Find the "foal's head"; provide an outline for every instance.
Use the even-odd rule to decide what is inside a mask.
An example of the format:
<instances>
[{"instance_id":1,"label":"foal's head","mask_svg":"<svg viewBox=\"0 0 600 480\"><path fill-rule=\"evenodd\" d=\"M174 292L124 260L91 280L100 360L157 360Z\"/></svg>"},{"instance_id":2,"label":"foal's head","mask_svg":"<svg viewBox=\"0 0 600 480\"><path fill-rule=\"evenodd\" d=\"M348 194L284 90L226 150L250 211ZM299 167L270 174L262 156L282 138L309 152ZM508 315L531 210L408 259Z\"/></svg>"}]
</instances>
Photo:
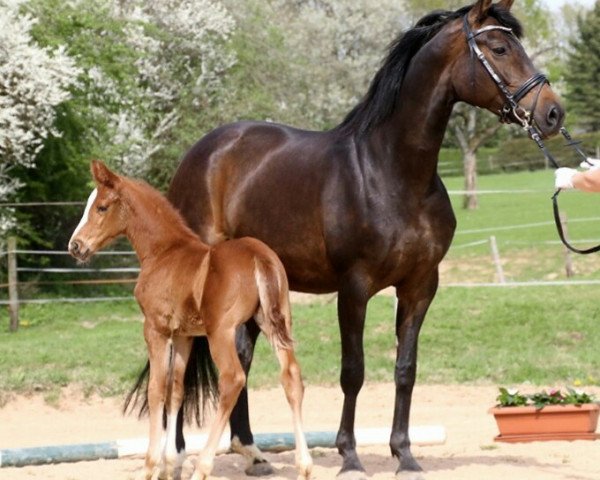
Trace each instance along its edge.
<instances>
[{"instance_id":1,"label":"foal's head","mask_svg":"<svg viewBox=\"0 0 600 480\"><path fill-rule=\"evenodd\" d=\"M117 237L124 234L126 229L126 217L121 196L121 190L123 178L112 172L102 162L92 161L91 170L96 186L89 198L83 215L78 226L73 233L68 245L69 253L80 261L84 261Z\"/></svg>"}]
</instances>

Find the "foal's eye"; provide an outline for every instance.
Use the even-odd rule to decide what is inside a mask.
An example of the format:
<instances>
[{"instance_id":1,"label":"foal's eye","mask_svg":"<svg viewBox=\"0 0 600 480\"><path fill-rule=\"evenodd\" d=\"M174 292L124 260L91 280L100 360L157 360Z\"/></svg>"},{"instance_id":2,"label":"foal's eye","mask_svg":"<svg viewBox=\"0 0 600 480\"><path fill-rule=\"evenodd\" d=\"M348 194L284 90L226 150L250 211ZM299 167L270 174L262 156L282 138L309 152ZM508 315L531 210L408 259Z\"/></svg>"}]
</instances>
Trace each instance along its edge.
<instances>
[{"instance_id":1,"label":"foal's eye","mask_svg":"<svg viewBox=\"0 0 600 480\"><path fill-rule=\"evenodd\" d=\"M492 48L492 51L497 55L502 55L506 54L507 50L504 46L499 46L501 47L496 47Z\"/></svg>"},{"instance_id":2,"label":"foal's eye","mask_svg":"<svg viewBox=\"0 0 600 480\"><path fill-rule=\"evenodd\" d=\"M108 206L99 205L98 207L97 205L97 210L99 213L103 213L107 211L108 210Z\"/></svg>"}]
</instances>

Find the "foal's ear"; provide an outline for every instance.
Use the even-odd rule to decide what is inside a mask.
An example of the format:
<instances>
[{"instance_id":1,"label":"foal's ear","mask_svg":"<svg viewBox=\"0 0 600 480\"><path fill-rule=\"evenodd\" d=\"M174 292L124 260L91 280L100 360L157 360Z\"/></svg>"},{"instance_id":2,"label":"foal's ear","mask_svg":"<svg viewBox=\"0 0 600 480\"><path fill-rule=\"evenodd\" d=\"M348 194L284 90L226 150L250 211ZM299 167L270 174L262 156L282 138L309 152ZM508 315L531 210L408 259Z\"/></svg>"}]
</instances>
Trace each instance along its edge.
<instances>
[{"instance_id":1,"label":"foal's ear","mask_svg":"<svg viewBox=\"0 0 600 480\"><path fill-rule=\"evenodd\" d=\"M498 5L508 11L510 10L514 2L514 0L502 0L498 2Z\"/></svg>"},{"instance_id":2,"label":"foal's ear","mask_svg":"<svg viewBox=\"0 0 600 480\"><path fill-rule=\"evenodd\" d=\"M102 185L111 188L115 187L119 180L119 176L114 173L102 162L94 159L91 163L91 171L95 181L98 185Z\"/></svg>"},{"instance_id":3,"label":"foal's ear","mask_svg":"<svg viewBox=\"0 0 600 480\"><path fill-rule=\"evenodd\" d=\"M482 22L488 16L488 12L492 4L492 0L478 0L471 9L468 14L468 20L471 25Z\"/></svg>"}]
</instances>

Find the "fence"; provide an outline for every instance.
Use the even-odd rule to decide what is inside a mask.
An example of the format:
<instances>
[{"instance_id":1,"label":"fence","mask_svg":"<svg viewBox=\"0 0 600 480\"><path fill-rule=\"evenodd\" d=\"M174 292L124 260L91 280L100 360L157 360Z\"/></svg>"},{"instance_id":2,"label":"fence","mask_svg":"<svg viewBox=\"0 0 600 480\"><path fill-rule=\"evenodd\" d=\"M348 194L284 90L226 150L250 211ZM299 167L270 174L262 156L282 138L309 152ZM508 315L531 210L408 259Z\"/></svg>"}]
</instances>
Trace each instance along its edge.
<instances>
[{"instance_id":1,"label":"fence","mask_svg":"<svg viewBox=\"0 0 600 480\"><path fill-rule=\"evenodd\" d=\"M560 249L560 243L555 234L552 219L542 222L507 225L502 224L474 229L460 229L456 232L453 244L442 266L463 263L463 275L441 275L441 285L453 287L496 286L505 287L531 285L554 285L565 282L572 284L596 284L600 282L594 272L600 270L600 255L594 258L577 256L574 260L568 251ZM0 273L7 266L6 284L0 277L0 306L8 306L10 329L14 331L19 327L19 306L26 304L43 304L53 302L93 302L131 299L131 296L105 296L104 286L133 284L136 280L134 276L139 270L133 251L99 251L98 256L116 256L133 257L130 263L126 257L123 262L111 260L111 268L75 267L75 263L53 262L49 258L68 255L67 251L18 250L15 239L8 239L6 252L0 251ZM546 246L546 257L552 257L552 277L546 275L547 269L538 275L539 269L531 275L522 275L515 265L522 260L523 255L519 249L527 250L528 245L534 250ZM43 286L47 292L64 284L73 285L99 285L99 289L89 288L95 294L102 290L101 296L82 295L54 298L27 298L29 291ZM501 238L512 230L525 229L530 230L538 227L551 228L552 234L543 238L537 237L532 241L523 240L519 237L508 240ZM477 195L516 194L537 194L541 191L528 189L477 190ZM577 222L597 222L600 217L588 217L569 220L573 224ZM51 206L81 206L82 202L53 202ZM29 206L36 207L49 204L30 203L26 204L14 204L15 207ZM599 243L596 239L575 241L582 244ZM578 280L571 280L576 270L585 277ZM449 195L463 195L464 191L448 190ZM69 274L80 274L86 278L69 279ZM478 268L485 274L475 275L469 271ZM45 260L38 262L30 260L38 256L45 256ZM564 271L565 280L558 280L563 274L558 271ZM46 275L52 275L54 280L48 281ZM567 230L566 219L563 219L565 232ZM114 295L121 295L123 291L116 291ZM560 263L564 258L564 268ZM559 258L564 251L563 258Z\"/></svg>"},{"instance_id":2,"label":"fence","mask_svg":"<svg viewBox=\"0 0 600 480\"><path fill-rule=\"evenodd\" d=\"M136 282L136 278L106 278L105 273L136 274L140 271L138 266L100 268L80 267L75 268L51 267L19 267L18 260L18 255L47 256L70 255L65 251L23 250L18 250L16 238L10 236L7 241L7 251L0 254L7 257L7 284L0 284L0 288L8 289L8 300L0 300L0 305L8 305L10 331L16 331L19 326L19 306L26 304L40 304L56 302L89 302L122 300L133 298L129 296L125 297L112 296L108 297L46 298L24 299L19 296L20 287L29 286L38 286L55 284L88 285L131 284ZM45 274L49 273L58 274L80 273L91 274L98 274L104 278L51 281L38 280L26 282L19 281L19 272ZM135 256L134 251L101 251L96 255L111 256Z\"/></svg>"}]
</instances>

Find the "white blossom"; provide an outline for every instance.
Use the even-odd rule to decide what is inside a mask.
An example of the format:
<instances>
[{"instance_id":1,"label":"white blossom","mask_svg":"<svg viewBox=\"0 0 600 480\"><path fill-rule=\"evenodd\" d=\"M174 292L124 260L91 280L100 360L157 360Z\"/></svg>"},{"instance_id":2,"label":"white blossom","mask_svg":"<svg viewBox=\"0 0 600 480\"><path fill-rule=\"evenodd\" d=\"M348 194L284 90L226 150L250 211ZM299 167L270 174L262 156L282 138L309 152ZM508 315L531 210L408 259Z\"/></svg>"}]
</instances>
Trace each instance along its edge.
<instances>
[{"instance_id":1,"label":"white blossom","mask_svg":"<svg viewBox=\"0 0 600 480\"><path fill-rule=\"evenodd\" d=\"M69 98L70 94L69 89L75 84L80 71L76 66L74 60L67 55L64 47L53 49L40 47L31 38L30 31L36 20L30 16L19 12L21 1L13 1L1 0L0 5L0 202L5 201L16 192L20 185L18 181L11 177L11 170L16 166L34 167L36 155L42 147L45 137L58 134L53 128L55 117L55 107ZM4 234L12 224L12 212L3 208L0 217L0 234Z\"/></svg>"}]
</instances>

